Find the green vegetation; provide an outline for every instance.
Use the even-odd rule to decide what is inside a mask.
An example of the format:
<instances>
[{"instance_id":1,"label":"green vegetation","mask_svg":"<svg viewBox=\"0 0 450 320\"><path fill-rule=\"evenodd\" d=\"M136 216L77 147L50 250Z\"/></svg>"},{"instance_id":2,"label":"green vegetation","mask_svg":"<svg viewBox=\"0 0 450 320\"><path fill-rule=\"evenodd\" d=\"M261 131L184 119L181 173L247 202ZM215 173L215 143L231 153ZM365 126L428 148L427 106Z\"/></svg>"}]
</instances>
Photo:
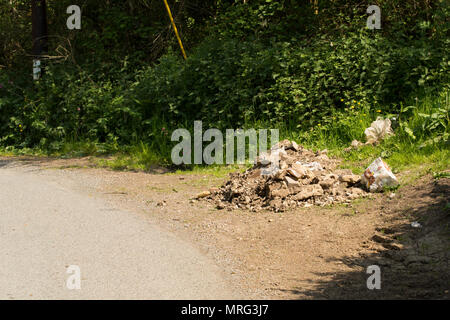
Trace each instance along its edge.
<instances>
[{"instance_id":1,"label":"green vegetation","mask_svg":"<svg viewBox=\"0 0 450 320\"><path fill-rule=\"evenodd\" d=\"M279 128L281 138L293 139L309 147L324 149L347 160L345 166L359 171L377 156L381 156L400 171L414 164L438 172L449 168L449 68L448 7L444 1L345 1L318 1L318 10L308 1L270 0L232 1L171 1L188 55L186 62L181 57L161 1L130 0L117 2L87 0L83 6L82 31L68 31L65 25L67 1L48 0L51 57L60 57L48 60L46 72L42 80L32 83L29 56L31 27L30 8L27 1L14 0L0 5L0 152L6 154L43 154L60 156L115 155L115 160L101 160L101 164L118 169L147 169L156 164L170 166L171 132L178 127L193 130L193 120L202 120L204 128ZM376 147L366 146L350 152L343 151L354 138L364 142L364 130L379 116L393 118L395 135ZM368 4L380 5L382 13L382 30L368 30L366 26Z\"/></svg>"}]
</instances>

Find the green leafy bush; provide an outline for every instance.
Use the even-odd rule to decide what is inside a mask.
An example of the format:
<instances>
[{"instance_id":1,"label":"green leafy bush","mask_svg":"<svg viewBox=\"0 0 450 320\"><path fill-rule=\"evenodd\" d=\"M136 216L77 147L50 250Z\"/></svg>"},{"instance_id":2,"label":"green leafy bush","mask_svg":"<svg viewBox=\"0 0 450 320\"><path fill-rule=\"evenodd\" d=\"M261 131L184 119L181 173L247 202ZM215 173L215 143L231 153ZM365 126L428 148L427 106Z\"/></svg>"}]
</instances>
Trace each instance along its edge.
<instances>
[{"instance_id":1,"label":"green leafy bush","mask_svg":"<svg viewBox=\"0 0 450 320\"><path fill-rule=\"evenodd\" d=\"M144 47L154 37L161 39L164 26L160 13L161 5L126 2L109 6L105 1L98 6L89 0L85 5L91 9L83 21L88 32L72 35L66 38L77 50L70 52L68 60L49 63L44 78L35 84L30 80L30 66L20 62L23 57L0 52L0 62L15 67L0 69L0 145L24 148L37 146L51 150L64 150L64 142L88 141L90 146L104 143L112 146L144 143L146 150L153 150L161 157L168 157L171 144L169 132L182 126L192 130L193 120L203 120L204 126L222 129L255 126L283 127L288 131L319 139L327 137L342 145L361 136L364 128L380 113L415 118L414 122L401 122L401 135L422 144L437 143L448 141L448 109L432 107L429 112L415 111L410 102L447 90L449 70L447 8L437 1L394 2L380 1L384 18L382 30L365 29L366 6L357 1L340 2L320 1L316 12L309 2L256 0L247 3L218 1L207 6L208 10L217 10L215 17L208 20L208 27L193 28L205 31L205 37L193 31L188 37L191 48L186 62L169 46L174 43L173 36L163 44L168 48L164 55L160 49ZM63 34L65 22L58 14L68 2L49 1L50 23ZM190 25L206 20L212 13L190 15ZM26 22L26 2L21 1L17 18ZM146 8L156 20L154 24L142 22ZM186 19L193 7L202 5L196 2L189 9L177 4ZM14 32L5 26L0 32L11 38ZM5 15L9 9L8 4L1 4L0 15ZM52 46L61 45L61 37L52 37ZM0 40L5 47L12 48L12 41ZM17 41L25 41L20 35Z\"/></svg>"}]
</instances>

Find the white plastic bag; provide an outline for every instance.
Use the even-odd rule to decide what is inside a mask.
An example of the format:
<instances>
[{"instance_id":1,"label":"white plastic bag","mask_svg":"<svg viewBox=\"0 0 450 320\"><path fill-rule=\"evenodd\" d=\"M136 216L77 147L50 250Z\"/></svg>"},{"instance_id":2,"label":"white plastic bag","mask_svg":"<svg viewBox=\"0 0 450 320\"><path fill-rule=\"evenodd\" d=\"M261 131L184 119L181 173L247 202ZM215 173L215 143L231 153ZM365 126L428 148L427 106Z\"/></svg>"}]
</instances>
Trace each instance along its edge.
<instances>
[{"instance_id":1,"label":"white plastic bag","mask_svg":"<svg viewBox=\"0 0 450 320\"><path fill-rule=\"evenodd\" d=\"M383 187L393 187L399 184L397 179L388 166L381 158L376 158L365 171L362 176L361 179L362 182L370 192L381 191L383 190Z\"/></svg>"},{"instance_id":2,"label":"white plastic bag","mask_svg":"<svg viewBox=\"0 0 450 320\"><path fill-rule=\"evenodd\" d=\"M382 117L378 117L376 121L372 122L371 126L365 130L366 140L367 140L366 144L372 144L381 142L381 141L387 136L393 135L393 132L391 128L391 123L390 119L383 119Z\"/></svg>"}]
</instances>

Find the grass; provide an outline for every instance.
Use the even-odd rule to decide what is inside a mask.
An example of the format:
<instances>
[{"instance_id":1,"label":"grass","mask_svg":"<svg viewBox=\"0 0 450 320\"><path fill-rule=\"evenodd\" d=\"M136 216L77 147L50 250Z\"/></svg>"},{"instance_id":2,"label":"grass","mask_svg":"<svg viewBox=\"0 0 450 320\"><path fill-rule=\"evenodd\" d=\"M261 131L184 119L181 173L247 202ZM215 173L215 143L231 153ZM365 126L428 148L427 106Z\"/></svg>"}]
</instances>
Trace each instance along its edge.
<instances>
[{"instance_id":1,"label":"grass","mask_svg":"<svg viewBox=\"0 0 450 320\"><path fill-rule=\"evenodd\" d=\"M329 149L329 155L343 159L342 168L349 168L356 174L361 174L375 158L381 157L390 165L394 172L413 171L412 180L424 174L442 172L450 168L449 160L450 156L448 139L449 133L449 91L443 91L440 95L432 97L428 96L420 100L413 101L409 104L402 105L398 114L384 114L370 107L363 102L351 101L346 102L348 107L325 118L315 128L306 130L300 127L288 127L283 124L272 126L262 123L248 124L246 128L279 128L280 138L294 140L308 148L315 150ZM170 157L171 146L161 141L154 141L150 144L138 142L130 146L120 146L116 143L109 144L85 141L65 141L58 150L49 150L7 147L0 147L0 156L47 156L64 158L94 156L94 163L101 167L106 167L116 170L129 170L148 171L158 166L163 166L173 169L171 174L203 174L223 177L231 172L248 168L252 164L242 165L190 165L176 168L171 166ZM348 152L344 150L355 139L364 142L364 130L377 116L396 118L394 125L395 135L374 146L364 146Z\"/></svg>"},{"instance_id":2,"label":"grass","mask_svg":"<svg viewBox=\"0 0 450 320\"><path fill-rule=\"evenodd\" d=\"M47 156L46 152L43 150L39 148L15 148L14 146L10 146L4 147L0 146L0 156L6 157L27 156L42 157Z\"/></svg>"},{"instance_id":3,"label":"grass","mask_svg":"<svg viewBox=\"0 0 450 320\"><path fill-rule=\"evenodd\" d=\"M372 113L371 119L367 118L370 112L369 107L362 105L359 110L352 109L346 114L340 114L341 119L337 119L333 122L329 122L325 119L325 124L313 131L303 135L299 140L304 140L306 145L316 149L328 148L330 154L344 159L343 167L351 169L357 174L361 174L371 161L378 157L382 157L393 169L394 173L413 169L424 172L439 172L450 168L449 136L449 114L450 108L448 91L444 91L438 96L433 97L427 96L421 100L415 100L406 106L402 105L399 114L390 114ZM349 146L349 141L356 139L363 142L364 128L379 115L385 118L396 118L393 123L395 135L385 140L377 146L366 146L347 152L343 149ZM356 132L351 123L355 123ZM342 137L346 135L347 139L343 141Z\"/></svg>"}]
</instances>

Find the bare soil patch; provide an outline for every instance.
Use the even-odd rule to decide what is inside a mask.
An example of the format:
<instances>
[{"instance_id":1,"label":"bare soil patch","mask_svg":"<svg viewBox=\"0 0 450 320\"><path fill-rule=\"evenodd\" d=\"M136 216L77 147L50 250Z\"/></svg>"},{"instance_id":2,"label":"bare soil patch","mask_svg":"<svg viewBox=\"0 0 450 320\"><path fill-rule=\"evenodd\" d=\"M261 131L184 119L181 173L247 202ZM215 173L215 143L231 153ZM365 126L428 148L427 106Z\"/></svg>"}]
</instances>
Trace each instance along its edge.
<instances>
[{"instance_id":1,"label":"bare soil patch","mask_svg":"<svg viewBox=\"0 0 450 320\"><path fill-rule=\"evenodd\" d=\"M120 172L103 169L90 168L86 165L73 165L73 160L42 161L19 161L8 158L2 164L28 166L39 174L69 186L75 190L103 197L118 207L140 211L162 227L196 244L204 253L213 258L223 271L225 277L238 286L247 298L302 299L449 299L450 279L449 257L450 249L450 178L434 180L429 174L410 184L401 186L393 198L386 194L375 194L366 199L358 199L349 203L330 206L287 209L284 213L265 210L258 212L242 209L230 211L217 209L214 203L193 200L199 192L222 185L224 180L207 175L147 173L139 172ZM366 286L366 268L373 264L380 265L382 276L382 290L368 290ZM422 227L416 229L410 225L417 220ZM404 179L400 173L400 183Z\"/></svg>"}]
</instances>

